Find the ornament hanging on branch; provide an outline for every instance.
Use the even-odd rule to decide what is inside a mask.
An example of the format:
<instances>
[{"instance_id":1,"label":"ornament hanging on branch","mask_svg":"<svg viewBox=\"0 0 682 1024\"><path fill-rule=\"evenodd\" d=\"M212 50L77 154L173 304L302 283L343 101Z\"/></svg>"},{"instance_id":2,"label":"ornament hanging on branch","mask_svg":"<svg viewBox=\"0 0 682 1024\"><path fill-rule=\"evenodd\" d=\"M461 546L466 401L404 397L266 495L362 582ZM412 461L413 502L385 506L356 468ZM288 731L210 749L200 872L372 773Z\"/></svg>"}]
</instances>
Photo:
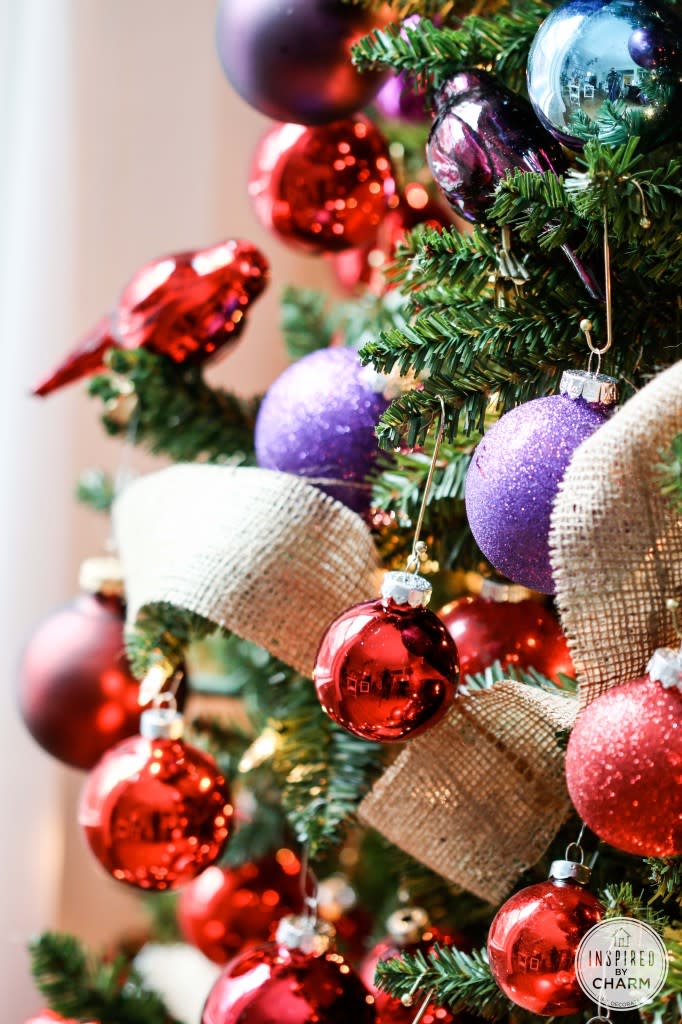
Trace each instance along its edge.
<instances>
[{"instance_id":1,"label":"ornament hanging on branch","mask_svg":"<svg viewBox=\"0 0 682 1024\"><path fill-rule=\"evenodd\" d=\"M224 964L246 948L272 939L277 922L285 915L303 910L304 888L301 860L291 849L282 848L267 857L235 867L210 866L182 889L177 906L178 923L184 937L215 963Z\"/></svg>"},{"instance_id":2,"label":"ornament hanging on branch","mask_svg":"<svg viewBox=\"0 0 682 1024\"><path fill-rule=\"evenodd\" d=\"M445 426L445 409L442 399L440 424L416 526L412 550L406 572L387 572L383 580L380 598L360 603L348 609L332 622L322 638L316 659L313 677L322 709L339 725L364 739L386 743L413 738L435 725L444 715L455 696L459 677L457 650L443 622L427 608L432 590L430 583L414 571L426 557L426 545L419 541L422 523Z\"/></svg>"},{"instance_id":3,"label":"ornament hanging on branch","mask_svg":"<svg viewBox=\"0 0 682 1024\"><path fill-rule=\"evenodd\" d=\"M202 1024L299 1024L349 1024L374 1024L376 1017L373 998L341 955L333 951L330 935L334 931L310 918L283 918L278 929L276 941L238 956L229 964L210 992L203 1011Z\"/></svg>"},{"instance_id":4,"label":"ornament hanging on branch","mask_svg":"<svg viewBox=\"0 0 682 1024\"><path fill-rule=\"evenodd\" d=\"M85 783L79 803L79 821L93 854L114 878L140 888L159 890L172 889L190 880L219 858L228 838L233 810L227 785L211 757L182 740L183 719L173 708L158 706L143 712L140 721L140 735L124 741L105 754Z\"/></svg>"},{"instance_id":5,"label":"ornament hanging on branch","mask_svg":"<svg viewBox=\"0 0 682 1024\"><path fill-rule=\"evenodd\" d=\"M374 997L379 1024L412 1024L415 1014L415 1007L412 999L401 1000L376 987L374 981L377 964L382 961L400 957L404 952L412 955L419 953L426 955L433 953L436 945L460 946L461 936L442 931L430 924L426 911L419 907L408 907L394 912L387 921L388 935L377 943L365 957L360 967L360 976ZM451 1024L459 1018L446 1010L427 1004L423 1020L430 1023Z\"/></svg>"},{"instance_id":6,"label":"ornament hanging on branch","mask_svg":"<svg viewBox=\"0 0 682 1024\"><path fill-rule=\"evenodd\" d=\"M284 243L311 253L334 253L360 246L373 240L386 213L398 204L387 143L372 122L362 114L323 126L309 127L289 123L274 126L259 143L253 159L249 183L249 193L258 219Z\"/></svg>"},{"instance_id":7,"label":"ornament hanging on branch","mask_svg":"<svg viewBox=\"0 0 682 1024\"><path fill-rule=\"evenodd\" d=\"M673 113L682 95L680 80L682 45L682 23L669 5L642 0L569 0L552 11L539 28L530 50L528 61L528 93L539 122L562 144L573 149L581 149L587 139L594 137L605 143L617 144L625 142L630 136L639 136L642 149L653 149L679 130Z\"/></svg>"},{"instance_id":8,"label":"ornament hanging on branch","mask_svg":"<svg viewBox=\"0 0 682 1024\"><path fill-rule=\"evenodd\" d=\"M533 669L558 683L560 675L574 677L575 673L566 640L554 615L537 601L529 599L528 591L487 579L483 581L480 595L463 597L447 605L439 612L457 646L462 676L478 674L497 662L504 668Z\"/></svg>"},{"instance_id":9,"label":"ornament hanging on branch","mask_svg":"<svg viewBox=\"0 0 682 1024\"><path fill-rule=\"evenodd\" d=\"M486 433L476 449L466 478L465 501L470 528L484 555L500 573L517 583L546 594L554 593L549 550L549 536L551 511L563 475L576 448L605 422L617 399L616 383L613 378L580 371L566 371L562 377L559 395L538 398L519 406L502 416Z\"/></svg>"},{"instance_id":10,"label":"ornament hanging on branch","mask_svg":"<svg viewBox=\"0 0 682 1024\"><path fill-rule=\"evenodd\" d=\"M241 0L221 0L218 8L216 26L216 45L223 70L232 87L251 106L275 120L310 125L326 124L345 117L367 106L387 76L376 72L360 74L352 64L350 51L354 42L374 28L387 23L390 17L369 13L339 0L290 0L285 4L275 0L260 0L256 4Z\"/></svg>"},{"instance_id":11,"label":"ornament hanging on branch","mask_svg":"<svg viewBox=\"0 0 682 1024\"><path fill-rule=\"evenodd\" d=\"M168 358L178 365L198 365L236 341L244 327L249 306L263 291L268 281L270 267L261 252L248 241L230 240L214 246L161 257L140 268L124 288L110 316L103 318L49 375L34 385L34 395L45 396L67 384L105 369L104 356L110 348L134 349L143 348Z\"/></svg>"},{"instance_id":12,"label":"ornament hanging on branch","mask_svg":"<svg viewBox=\"0 0 682 1024\"><path fill-rule=\"evenodd\" d=\"M367 511L372 491L365 481L374 466L379 451L374 427L389 403L382 393L387 381L370 368L363 368L356 351L339 347L318 350L298 360L286 369L270 387L261 404L255 426L255 450L259 466L305 477L330 495L356 511Z\"/></svg>"},{"instance_id":13,"label":"ornament hanging on branch","mask_svg":"<svg viewBox=\"0 0 682 1024\"><path fill-rule=\"evenodd\" d=\"M604 909L595 896L584 888L592 873L582 862L582 852L578 846L580 861L566 859L552 862L549 880L523 889L513 895L500 909L493 920L488 935L488 954L493 977L506 996L519 1006L541 1016L563 1016L578 1012L586 1001L575 975L575 955L582 936L601 919ZM566 852L566 857L578 845L573 843Z\"/></svg>"},{"instance_id":14,"label":"ornament hanging on branch","mask_svg":"<svg viewBox=\"0 0 682 1024\"><path fill-rule=\"evenodd\" d=\"M81 593L70 602L50 614L36 627L23 652L18 670L18 704L24 723L33 737L45 751L66 764L82 770L90 770L107 750L124 739L137 733L140 719L139 682L133 675L125 654L123 584L120 564L116 558L90 558L82 564L80 574ZM176 697L179 703L184 702L184 685Z\"/></svg>"},{"instance_id":15,"label":"ornament hanging on branch","mask_svg":"<svg viewBox=\"0 0 682 1024\"><path fill-rule=\"evenodd\" d=\"M613 687L586 706L579 716L570 737L566 757L566 776L570 797L583 820L601 839L618 849L642 857L673 857L682 855L682 788L680 784L679 767L682 762L682 738L679 725L682 718L682 653L668 648L657 649L649 663L647 675Z\"/></svg>"}]
</instances>

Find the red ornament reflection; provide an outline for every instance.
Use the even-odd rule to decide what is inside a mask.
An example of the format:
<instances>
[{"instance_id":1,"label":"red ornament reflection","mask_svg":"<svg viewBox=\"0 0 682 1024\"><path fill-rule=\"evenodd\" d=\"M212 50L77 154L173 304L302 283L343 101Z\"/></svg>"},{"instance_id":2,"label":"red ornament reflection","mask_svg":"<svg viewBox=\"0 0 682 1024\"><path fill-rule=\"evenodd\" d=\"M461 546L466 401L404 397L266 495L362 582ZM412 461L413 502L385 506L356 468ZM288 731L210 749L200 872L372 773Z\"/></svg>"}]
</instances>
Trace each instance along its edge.
<instances>
[{"instance_id":1,"label":"red ornament reflection","mask_svg":"<svg viewBox=\"0 0 682 1024\"><path fill-rule=\"evenodd\" d=\"M477 674L499 661L503 667L532 668L558 683L560 674L574 678L575 671L565 638L555 617L539 603L529 600L517 602L486 600L480 597L467 596L459 599L445 606L438 614L445 623L457 646L462 675Z\"/></svg>"},{"instance_id":2,"label":"red ornament reflection","mask_svg":"<svg viewBox=\"0 0 682 1024\"><path fill-rule=\"evenodd\" d=\"M381 598L359 604L349 609L330 625L321 642L313 675L318 695L323 708L330 717L349 731L366 739L381 742L399 741L419 735L442 718L455 695L459 674L456 647L445 627L435 614L422 607L414 608Z\"/></svg>"},{"instance_id":3,"label":"red ornament reflection","mask_svg":"<svg viewBox=\"0 0 682 1024\"><path fill-rule=\"evenodd\" d=\"M375 1024L374 1000L353 970L339 953L308 954L272 943L237 956L226 968L209 994L202 1016L202 1024L310 1024Z\"/></svg>"},{"instance_id":4,"label":"red ornament reflection","mask_svg":"<svg viewBox=\"0 0 682 1024\"><path fill-rule=\"evenodd\" d=\"M387 145L383 137L363 114L327 125L312 127L286 123L274 126L262 139L254 155L249 188L255 211L261 222L286 243L311 252L338 252L362 245L375 237L384 216L397 201Z\"/></svg>"},{"instance_id":5,"label":"red ornament reflection","mask_svg":"<svg viewBox=\"0 0 682 1024\"><path fill-rule=\"evenodd\" d=\"M179 926L186 940L196 946L210 959L223 965L245 947L271 940L276 923L286 914L301 912L303 905L303 884L300 859L291 849L283 848L267 857L235 867L210 866L183 890L179 897L177 912Z\"/></svg>"},{"instance_id":6,"label":"red ornament reflection","mask_svg":"<svg viewBox=\"0 0 682 1024\"><path fill-rule=\"evenodd\" d=\"M118 880L145 889L170 889L192 879L219 857L226 843L233 811L227 786L212 758L181 740L161 739L153 740L138 736L122 742L103 757L85 783L79 806L79 820L91 850L106 870Z\"/></svg>"},{"instance_id":7,"label":"red ornament reflection","mask_svg":"<svg viewBox=\"0 0 682 1024\"><path fill-rule=\"evenodd\" d=\"M522 890L511 897L499 910L492 923L488 938L488 951L491 969L496 982L505 994L517 1005L543 1016L563 1016L578 1012L586 1001L575 975L575 952L583 935L602 918L603 908L595 896L574 882L562 882L551 879Z\"/></svg>"}]
</instances>

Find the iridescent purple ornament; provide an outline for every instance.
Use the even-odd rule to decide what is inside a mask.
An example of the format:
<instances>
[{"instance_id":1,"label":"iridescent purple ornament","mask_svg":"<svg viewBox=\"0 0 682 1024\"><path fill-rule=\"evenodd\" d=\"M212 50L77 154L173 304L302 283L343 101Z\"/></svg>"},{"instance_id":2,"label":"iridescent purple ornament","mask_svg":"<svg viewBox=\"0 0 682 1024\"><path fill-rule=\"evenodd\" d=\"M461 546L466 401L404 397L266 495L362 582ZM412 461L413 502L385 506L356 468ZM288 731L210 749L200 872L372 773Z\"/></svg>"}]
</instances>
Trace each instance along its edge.
<instances>
[{"instance_id":1,"label":"iridescent purple ornament","mask_svg":"<svg viewBox=\"0 0 682 1024\"><path fill-rule=\"evenodd\" d=\"M273 383L263 399L255 425L255 449L259 466L307 477L328 494L360 513L368 509L370 501L370 489L361 485L375 463L378 450L374 427L389 403L382 393L384 382L370 367L362 367L357 352L348 348L326 348L307 355L288 367ZM337 487L326 481L341 481Z\"/></svg>"},{"instance_id":2,"label":"iridescent purple ornament","mask_svg":"<svg viewBox=\"0 0 682 1024\"><path fill-rule=\"evenodd\" d=\"M486 433L476 449L466 479L465 500L469 525L476 541L485 556L497 570L515 582L547 594L554 593L549 548L550 518L553 504L561 481L576 448L605 422L609 410L604 398L601 404L561 394L536 399L519 406L502 416ZM610 384L609 402L615 401L615 388L611 378L601 378ZM563 377L587 376L570 373Z\"/></svg>"},{"instance_id":3,"label":"iridescent purple ornament","mask_svg":"<svg viewBox=\"0 0 682 1024\"><path fill-rule=\"evenodd\" d=\"M515 170L564 172L566 162L558 145L540 127L528 102L504 87L493 76L482 70L470 70L456 74L441 87L435 97L436 115L427 144L427 159L435 181L452 207L469 221L485 221L493 200L492 194L496 186L508 172Z\"/></svg>"},{"instance_id":4,"label":"iridescent purple ornament","mask_svg":"<svg viewBox=\"0 0 682 1024\"><path fill-rule=\"evenodd\" d=\"M613 145L625 142L630 135L640 137L640 150L652 149L680 130L676 112L682 93L679 71L682 45L682 24L669 5L652 0L569 0L553 10L538 29L529 53L527 71L529 96L536 114L543 126L564 145L579 150L592 133L602 141ZM611 116L611 104L616 104L616 117Z\"/></svg>"}]
</instances>

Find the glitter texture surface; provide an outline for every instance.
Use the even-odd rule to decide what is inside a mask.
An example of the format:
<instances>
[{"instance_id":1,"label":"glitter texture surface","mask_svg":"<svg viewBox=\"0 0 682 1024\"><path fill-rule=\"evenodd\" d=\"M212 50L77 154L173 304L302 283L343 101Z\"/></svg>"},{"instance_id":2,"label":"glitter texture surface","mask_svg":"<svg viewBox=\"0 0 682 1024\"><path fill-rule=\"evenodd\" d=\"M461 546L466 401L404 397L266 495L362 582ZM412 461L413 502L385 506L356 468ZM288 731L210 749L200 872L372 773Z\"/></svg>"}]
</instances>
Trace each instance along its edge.
<instances>
[{"instance_id":1,"label":"glitter texture surface","mask_svg":"<svg viewBox=\"0 0 682 1024\"><path fill-rule=\"evenodd\" d=\"M605 422L605 416L599 407L589 405L582 399L573 400L564 395L535 399L508 412L487 432L475 451L466 482L466 509L471 530L482 552L497 570L513 581L544 593L554 593L549 552L549 534L551 510L562 477L577 446Z\"/></svg>"},{"instance_id":2,"label":"glitter texture surface","mask_svg":"<svg viewBox=\"0 0 682 1024\"><path fill-rule=\"evenodd\" d=\"M255 428L255 448L259 466L310 478L315 485L318 480L344 481L339 487L319 485L324 491L356 511L364 511L369 507L370 489L359 486L373 466L378 450L374 427L388 403L378 390L376 374L363 368L356 351L346 348L321 349L302 358L285 370L269 389L261 405Z\"/></svg>"},{"instance_id":3,"label":"glitter texture surface","mask_svg":"<svg viewBox=\"0 0 682 1024\"><path fill-rule=\"evenodd\" d=\"M566 772L569 794L580 816L599 837L617 849L643 857L668 857L682 855L682 693L675 687L668 689L646 676L611 689L591 703L581 714L572 732L567 751Z\"/></svg>"}]
</instances>

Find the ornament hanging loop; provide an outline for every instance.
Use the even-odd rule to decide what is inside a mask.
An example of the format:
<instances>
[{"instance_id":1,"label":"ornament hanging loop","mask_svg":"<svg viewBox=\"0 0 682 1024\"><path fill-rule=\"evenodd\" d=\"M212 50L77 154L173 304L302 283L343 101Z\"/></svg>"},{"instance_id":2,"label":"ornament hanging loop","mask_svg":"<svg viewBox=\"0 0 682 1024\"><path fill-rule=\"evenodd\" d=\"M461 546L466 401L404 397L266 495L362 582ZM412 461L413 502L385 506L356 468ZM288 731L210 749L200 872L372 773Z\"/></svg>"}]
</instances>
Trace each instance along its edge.
<instances>
[{"instance_id":1,"label":"ornament hanging loop","mask_svg":"<svg viewBox=\"0 0 682 1024\"><path fill-rule=\"evenodd\" d=\"M606 343L600 347L595 345L592 338L592 322L584 317L580 322L580 329L585 336L589 351L587 367L587 372L594 375L599 375L601 368L601 357L610 350L613 344L613 316L610 248L608 238L608 211L605 203L603 209L603 251L605 282L606 325L607 337ZM597 362L593 368L593 360Z\"/></svg>"},{"instance_id":2,"label":"ornament hanging loop","mask_svg":"<svg viewBox=\"0 0 682 1024\"><path fill-rule=\"evenodd\" d=\"M420 539L425 513L434 476L441 445L444 437L446 416L444 402L442 396L437 395L441 410L439 424L430 465L426 480L416 525L412 549L406 565L407 572L418 573L421 565L426 559L427 546Z\"/></svg>"},{"instance_id":3,"label":"ornament hanging loop","mask_svg":"<svg viewBox=\"0 0 682 1024\"><path fill-rule=\"evenodd\" d=\"M424 999L411 1023L412 1024L420 1024L430 1004L435 991L431 989Z\"/></svg>"}]
</instances>

